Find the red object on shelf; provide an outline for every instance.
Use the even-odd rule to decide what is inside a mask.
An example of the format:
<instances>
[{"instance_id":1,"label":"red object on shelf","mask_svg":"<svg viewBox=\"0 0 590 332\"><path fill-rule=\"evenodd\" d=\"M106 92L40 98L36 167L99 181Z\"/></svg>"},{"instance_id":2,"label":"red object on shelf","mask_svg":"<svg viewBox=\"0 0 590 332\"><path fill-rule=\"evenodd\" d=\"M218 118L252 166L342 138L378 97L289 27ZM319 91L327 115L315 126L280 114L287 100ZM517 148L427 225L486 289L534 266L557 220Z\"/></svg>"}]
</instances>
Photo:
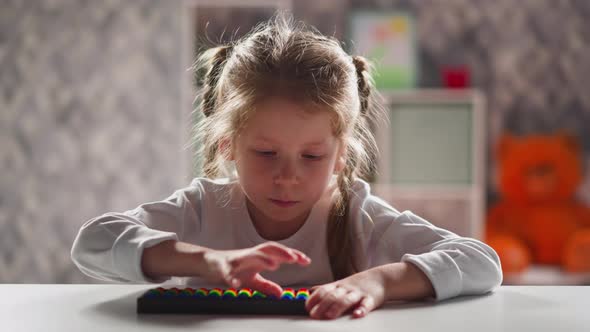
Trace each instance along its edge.
<instances>
[{"instance_id":1,"label":"red object on shelf","mask_svg":"<svg viewBox=\"0 0 590 332\"><path fill-rule=\"evenodd\" d=\"M464 65L459 65L455 66L442 66L442 74L445 88L458 89L466 88L470 86L470 72L468 67Z\"/></svg>"}]
</instances>

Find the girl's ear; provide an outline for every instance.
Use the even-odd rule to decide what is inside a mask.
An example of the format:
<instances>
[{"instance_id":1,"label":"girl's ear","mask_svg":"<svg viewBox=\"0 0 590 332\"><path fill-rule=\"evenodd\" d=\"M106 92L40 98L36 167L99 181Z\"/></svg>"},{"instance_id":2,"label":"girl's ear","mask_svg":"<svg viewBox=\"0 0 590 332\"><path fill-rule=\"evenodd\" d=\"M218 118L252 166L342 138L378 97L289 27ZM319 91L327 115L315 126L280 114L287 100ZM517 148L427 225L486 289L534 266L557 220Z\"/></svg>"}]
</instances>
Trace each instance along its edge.
<instances>
[{"instance_id":1,"label":"girl's ear","mask_svg":"<svg viewBox=\"0 0 590 332\"><path fill-rule=\"evenodd\" d=\"M227 139L223 139L219 142L218 149L220 154L224 156L224 157L227 161L231 161L235 160L234 152L233 150L233 146L231 142L231 140L226 138Z\"/></svg>"}]
</instances>

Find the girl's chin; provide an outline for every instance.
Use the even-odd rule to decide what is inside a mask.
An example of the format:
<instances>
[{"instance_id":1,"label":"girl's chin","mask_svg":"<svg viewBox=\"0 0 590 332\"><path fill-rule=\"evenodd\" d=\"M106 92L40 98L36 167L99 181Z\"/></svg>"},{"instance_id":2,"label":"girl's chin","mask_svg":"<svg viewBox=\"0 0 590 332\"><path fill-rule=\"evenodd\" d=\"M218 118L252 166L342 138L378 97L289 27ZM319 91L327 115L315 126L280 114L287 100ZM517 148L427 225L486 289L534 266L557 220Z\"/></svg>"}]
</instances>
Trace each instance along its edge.
<instances>
[{"instance_id":1,"label":"girl's chin","mask_svg":"<svg viewBox=\"0 0 590 332\"><path fill-rule=\"evenodd\" d=\"M311 209L307 210L303 209L303 202L298 202L287 207L283 206L279 206L282 204L276 204L269 200L258 206L256 208L254 204L248 202L249 210L254 210L263 215L267 218L276 222L286 223L298 220L304 216L306 219Z\"/></svg>"},{"instance_id":2,"label":"girl's chin","mask_svg":"<svg viewBox=\"0 0 590 332\"><path fill-rule=\"evenodd\" d=\"M269 218L278 222L288 222L292 221L300 216L300 214L294 213L287 213L283 212L283 213L272 212L267 214Z\"/></svg>"},{"instance_id":3,"label":"girl's chin","mask_svg":"<svg viewBox=\"0 0 590 332\"><path fill-rule=\"evenodd\" d=\"M269 218L278 222L289 222L294 220L299 219L304 216L307 217L310 211L306 212L299 210L301 209L286 208L274 207L264 212Z\"/></svg>"}]
</instances>

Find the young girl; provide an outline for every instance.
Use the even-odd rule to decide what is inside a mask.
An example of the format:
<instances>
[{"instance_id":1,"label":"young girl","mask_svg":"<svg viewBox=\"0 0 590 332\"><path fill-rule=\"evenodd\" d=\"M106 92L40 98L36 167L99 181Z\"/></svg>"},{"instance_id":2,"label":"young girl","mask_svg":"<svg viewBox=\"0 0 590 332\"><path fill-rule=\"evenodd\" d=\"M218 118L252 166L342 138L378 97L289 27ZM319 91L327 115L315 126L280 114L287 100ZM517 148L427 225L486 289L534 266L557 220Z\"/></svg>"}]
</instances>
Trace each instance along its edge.
<instances>
[{"instance_id":1,"label":"young girl","mask_svg":"<svg viewBox=\"0 0 590 332\"><path fill-rule=\"evenodd\" d=\"M172 277L186 277L190 284L254 288L268 294L280 295L283 286L314 286L305 307L313 318L331 319L349 312L355 317L362 317L387 301L434 298L440 300L464 294L482 294L498 286L502 279L499 259L494 250L480 241L461 237L433 225L408 211L400 212L371 194L369 185L361 179L375 166L376 146L368 125L376 109L366 60L346 54L338 42L302 25L295 25L289 17L277 15L274 19L256 29L237 43L208 50L199 59L200 68L205 73L201 109L205 117L198 130L203 149L205 178L195 178L189 187L177 191L165 200L145 204L124 213L108 213L85 222L73 244L72 258L81 271L96 278L115 281L160 283Z\"/></svg>"}]
</instances>

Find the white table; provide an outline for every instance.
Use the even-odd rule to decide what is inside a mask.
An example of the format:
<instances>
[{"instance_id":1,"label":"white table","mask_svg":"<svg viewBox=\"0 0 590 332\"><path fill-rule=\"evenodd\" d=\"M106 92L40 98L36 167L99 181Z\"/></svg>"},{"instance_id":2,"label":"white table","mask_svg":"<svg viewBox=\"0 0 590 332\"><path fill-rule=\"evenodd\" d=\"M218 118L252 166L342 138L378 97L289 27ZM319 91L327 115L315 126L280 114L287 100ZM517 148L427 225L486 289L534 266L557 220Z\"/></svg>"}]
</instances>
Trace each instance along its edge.
<instances>
[{"instance_id":1,"label":"white table","mask_svg":"<svg viewBox=\"0 0 590 332\"><path fill-rule=\"evenodd\" d=\"M176 330L191 331L298 331L393 331L400 332L423 331L475 331L479 332L494 331L590 331L590 286L503 286L491 294L473 297L461 297L436 303L390 303L362 319L341 318L331 321L317 321L304 316L244 316L190 315L136 315L136 298L153 285L56 285L0 284L0 331L140 331L144 332Z\"/></svg>"}]
</instances>

